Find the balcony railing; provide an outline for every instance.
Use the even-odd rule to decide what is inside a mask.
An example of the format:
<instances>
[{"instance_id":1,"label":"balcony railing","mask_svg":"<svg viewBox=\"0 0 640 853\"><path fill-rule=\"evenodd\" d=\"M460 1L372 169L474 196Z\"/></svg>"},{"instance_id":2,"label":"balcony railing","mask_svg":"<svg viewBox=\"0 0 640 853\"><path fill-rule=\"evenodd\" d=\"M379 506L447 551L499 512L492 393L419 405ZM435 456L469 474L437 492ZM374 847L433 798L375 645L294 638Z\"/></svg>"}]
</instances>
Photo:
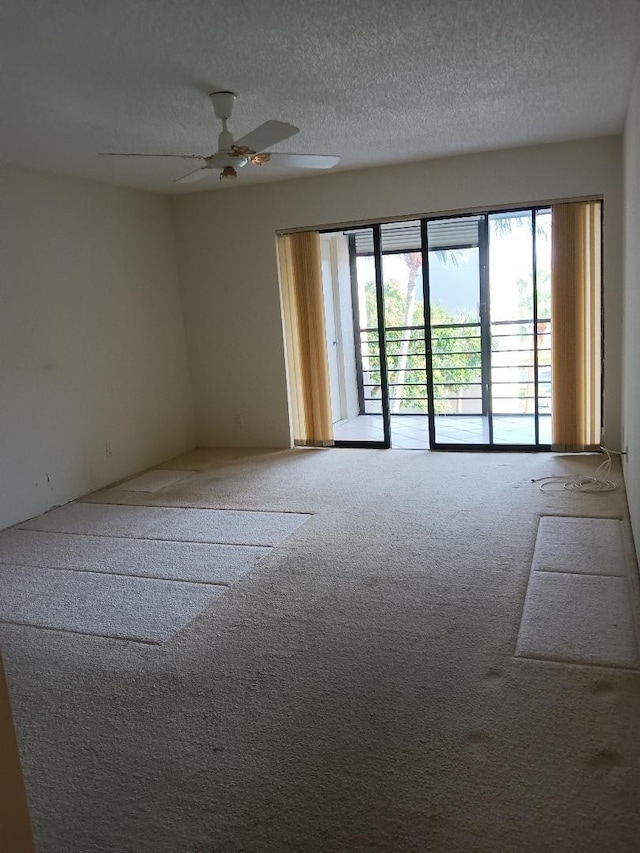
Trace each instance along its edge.
<instances>
[{"instance_id":1,"label":"balcony railing","mask_svg":"<svg viewBox=\"0 0 640 853\"><path fill-rule=\"evenodd\" d=\"M435 414L486 414L488 407L497 415L534 414L536 407L536 365L538 377L537 390L538 412L549 413L551 404L551 318L540 318L534 331L533 320L503 320L490 323L490 352L483 345L480 322L432 325L431 353ZM385 329L390 412L397 414L428 414L427 371L427 350L424 327L419 326L392 326ZM381 412L380 363L378 328L362 328L360 332L360 364L359 388L362 414L375 414Z\"/></svg>"}]
</instances>

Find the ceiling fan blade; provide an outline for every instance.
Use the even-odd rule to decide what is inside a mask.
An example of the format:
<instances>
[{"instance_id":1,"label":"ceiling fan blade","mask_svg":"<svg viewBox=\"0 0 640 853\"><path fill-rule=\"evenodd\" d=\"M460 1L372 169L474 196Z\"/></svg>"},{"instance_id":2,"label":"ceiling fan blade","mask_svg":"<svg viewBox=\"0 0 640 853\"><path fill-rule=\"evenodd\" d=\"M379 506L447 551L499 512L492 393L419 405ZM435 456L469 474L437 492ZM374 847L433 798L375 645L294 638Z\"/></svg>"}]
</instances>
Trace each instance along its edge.
<instances>
[{"instance_id":1,"label":"ceiling fan blade","mask_svg":"<svg viewBox=\"0 0 640 853\"><path fill-rule=\"evenodd\" d=\"M323 155L289 154L285 153L271 153L268 160L278 166L285 167L316 169L329 169L336 165L340 160L339 156Z\"/></svg>"},{"instance_id":2,"label":"ceiling fan blade","mask_svg":"<svg viewBox=\"0 0 640 853\"><path fill-rule=\"evenodd\" d=\"M108 152L99 152L99 156L131 157L166 157L186 159L206 159L205 155L185 154L169 154L147 153L130 153Z\"/></svg>"},{"instance_id":3,"label":"ceiling fan blade","mask_svg":"<svg viewBox=\"0 0 640 853\"><path fill-rule=\"evenodd\" d=\"M295 135L299 132L299 128L287 123L275 120L269 120L253 130L243 137L235 141L236 147L245 147L255 152L264 150Z\"/></svg>"},{"instance_id":4,"label":"ceiling fan blade","mask_svg":"<svg viewBox=\"0 0 640 853\"><path fill-rule=\"evenodd\" d=\"M216 170L200 167L199 168L188 173L174 180L173 183L187 183L197 181L213 173Z\"/></svg>"}]
</instances>

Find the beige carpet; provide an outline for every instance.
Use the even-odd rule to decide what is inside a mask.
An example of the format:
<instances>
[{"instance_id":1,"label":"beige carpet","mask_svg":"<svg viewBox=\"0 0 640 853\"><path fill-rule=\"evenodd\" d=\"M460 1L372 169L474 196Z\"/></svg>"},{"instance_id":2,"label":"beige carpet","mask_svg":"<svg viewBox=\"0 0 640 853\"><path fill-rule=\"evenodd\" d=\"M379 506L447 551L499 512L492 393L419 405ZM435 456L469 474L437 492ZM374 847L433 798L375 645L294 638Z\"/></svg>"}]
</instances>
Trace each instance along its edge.
<instances>
[{"instance_id":1,"label":"beige carpet","mask_svg":"<svg viewBox=\"0 0 640 853\"><path fill-rule=\"evenodd\" d=\"M193 453L165 465L165 470L192 470L194 475L151 494L105 490L88 501L316 514L171 641L160 647L11 626L0 626L39 853L424 853L637 853L640 834L640 676L635 670L523 659L514 656L540 515L625 518L624 493L544 495L530 479L550 474L582 475L594 468L593 460L540 454L441 454L409 451L331 450L326 451Z\"/></svg>"}]
</instances>

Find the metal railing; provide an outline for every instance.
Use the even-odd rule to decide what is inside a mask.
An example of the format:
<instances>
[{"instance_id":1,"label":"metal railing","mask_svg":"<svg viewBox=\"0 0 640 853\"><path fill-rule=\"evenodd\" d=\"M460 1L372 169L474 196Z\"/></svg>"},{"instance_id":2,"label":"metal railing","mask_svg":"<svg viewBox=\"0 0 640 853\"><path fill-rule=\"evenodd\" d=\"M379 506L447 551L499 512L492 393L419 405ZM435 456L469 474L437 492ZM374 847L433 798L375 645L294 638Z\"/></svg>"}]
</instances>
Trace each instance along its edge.
<instances>
[{"instance_id":1,"label":"metal railing","mask_svg":"<svg viewBox=\"0 0 640 853\"><path fill-rule=\"evenodd\" d=\"M481 323L433 324L431 331L431 361L435 414L486 414L489 406L495 415L533 414L536 409L536 371L538 412L549 413L551 404L551 322L549 318L540 318L535 331L533 320L502 320L491 323L489 338L490 351L483 347ZM428 414L428 388L427 381L428 359L424 326L392 326L385 329L390 410L394 414ZM362 414L376 414L381 412L380 361L378 328L362 328L360 332L360 363L359 388Z\"/></svg>"}]
</instances>

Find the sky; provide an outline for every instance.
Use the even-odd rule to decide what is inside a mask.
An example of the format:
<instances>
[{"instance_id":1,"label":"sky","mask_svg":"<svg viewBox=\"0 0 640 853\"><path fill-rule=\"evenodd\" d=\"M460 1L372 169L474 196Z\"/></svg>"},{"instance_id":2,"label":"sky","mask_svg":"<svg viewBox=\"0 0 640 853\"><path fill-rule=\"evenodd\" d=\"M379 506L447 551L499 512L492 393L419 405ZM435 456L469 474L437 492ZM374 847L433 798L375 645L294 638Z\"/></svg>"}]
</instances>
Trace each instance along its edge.
<instances>
[{"instance_id":1,"label":"sky","mask_svg":"<svg viewBox=\"0 0 640 853\"><path fill-rule=\"evenodd\" d=\"M511 232L505 234L499 231L490 217L489 234L489 262L491 303L490 307L492 320L518 319L522 296L517 286L518 279L532 280L532 237L528 218L523 216L512 220ZM452 315L477 316L479 297L478 249L465 249L458 254L457 265L450 260L445 261L436 253L431 253L429 268L431 300L432 304L439 304ZM539 215L538 220L537 252L539 285L544 287L543 283L549 272L551 259L550 215ZM385 255L383 259L383 276L404 283L408 280L408 271L402 255ZM365 280L374 280L374 258L359 258L359 266L363 271ZM423 297L420 273L415 297L419 300Z\"/></svg>"}]
</instances>

